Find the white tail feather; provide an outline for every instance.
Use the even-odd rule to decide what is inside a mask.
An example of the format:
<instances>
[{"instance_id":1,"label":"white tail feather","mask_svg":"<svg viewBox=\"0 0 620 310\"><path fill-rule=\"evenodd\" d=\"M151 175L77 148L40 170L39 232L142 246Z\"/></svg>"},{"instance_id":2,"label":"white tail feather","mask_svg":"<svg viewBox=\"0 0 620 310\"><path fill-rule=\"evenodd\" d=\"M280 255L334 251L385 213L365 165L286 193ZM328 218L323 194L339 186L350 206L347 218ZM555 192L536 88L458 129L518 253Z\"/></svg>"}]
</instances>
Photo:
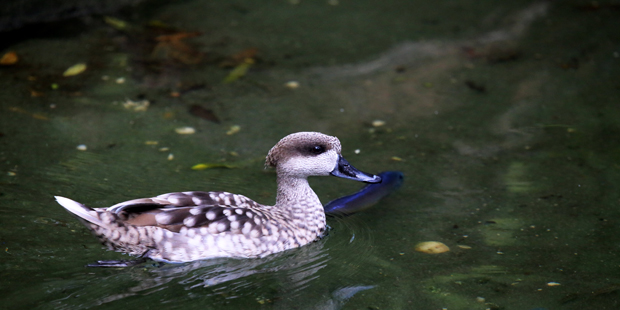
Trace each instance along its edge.
<instances>
[{"instance_id":1,"label":"white tail feather","mask_svg":"<svg viewBox=\"0 0 620 310\"><path fill-rule=\"evenodd\" d=\"M55 196L56 201L68 211L73 214L83 219L84 220L100 226L104 223L95 215L95 211L88 207L80 203L70 199L63 197L59 196Z\"/></svg>"}]
</instances>

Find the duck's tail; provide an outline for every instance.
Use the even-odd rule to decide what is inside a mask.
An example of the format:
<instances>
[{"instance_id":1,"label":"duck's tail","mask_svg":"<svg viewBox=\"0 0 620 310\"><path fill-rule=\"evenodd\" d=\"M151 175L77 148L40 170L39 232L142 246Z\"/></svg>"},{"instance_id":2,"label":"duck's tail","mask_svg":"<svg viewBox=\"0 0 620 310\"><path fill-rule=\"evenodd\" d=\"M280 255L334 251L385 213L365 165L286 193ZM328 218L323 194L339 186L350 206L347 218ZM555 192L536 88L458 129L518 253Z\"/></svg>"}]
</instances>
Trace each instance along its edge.
<instances>
[{"instance_id":1,"label":"duck's tail","mask_svg":"<svg viewBox=\"0 0 620 310\"><path fill-rule=\"evenodd\" d=\"M96 211L80 203L70 199L63 197L59 196L55 196L56 201L68 211L81 219L85 221L96 225L103 226L104 224L98 216Z\"/></svg>"}]
</instances>

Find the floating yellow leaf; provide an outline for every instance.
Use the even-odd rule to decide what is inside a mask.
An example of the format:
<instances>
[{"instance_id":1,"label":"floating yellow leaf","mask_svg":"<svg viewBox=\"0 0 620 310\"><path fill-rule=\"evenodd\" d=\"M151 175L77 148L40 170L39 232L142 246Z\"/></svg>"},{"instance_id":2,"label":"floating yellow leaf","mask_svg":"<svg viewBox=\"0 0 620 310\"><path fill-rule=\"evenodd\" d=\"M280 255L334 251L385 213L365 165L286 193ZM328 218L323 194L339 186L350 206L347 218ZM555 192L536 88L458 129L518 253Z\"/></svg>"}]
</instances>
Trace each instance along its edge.
<instances>
[{"instance_id":1,"label":"floating yellow leaf","mask_svg":"<svg viewBox=\"0 0 620 310\"><path fill-rule=\"evenodd\" d=\"M415 246L415 250L421 252L429 254L437 254L446 252L450 251L449 247L444 244L440 242L430 241L426 242L423 242L419 243Z\"/></svg>"},{"instance_id":2,"label":"floating yellow leaf","mask_svg":"<svg viewBox=\"0 0 620 310\"><path fill-rule=\"evenodd\" d=\"M232 169L237 167L233 165L224 164L220 163L200 163L202 164L197 164L191 167L192 170L203 170L215 168L223 168Z\"/></svg>"},{"instance_id":3,"label":"floating yellow leaf","mask_svg":"<svg viewBox=\"0 0 620 310\"><path fill-rule=\"evenodd\" d=\"M80 74L86 70L87 69L87 65L84 63L78 63L68 68L62 75L66 77L73 76Z\"/></svg>"},{"instance_id":4,"label":"floating yellow leaf","mask_svg":"<svg viewBox=\"0 0 620 310\"><path fill-rule=\"evenodd\" d=\"M197 131L192 127L180 127L175 129L175 132L179 134L193 134Z\"/></svg>"},{"instance_id":5,"label":"floating yellow leaf","mask_svg":"<svg viewBox=\"0 0 620 310\"><path fill-rule=\"evenodd\" d=\"M127 28L128 27L128 23L124 21L113 17L107 16L105 16L104 19L105 23L109 25L118 30L123 30Z\"/></svg>"},{"instance_id":6,"label":"floating yellow leaf","mask_svg":"<svg viewBox=\"0 0 620 310\"><path fill-rule=\"evenodd\" d=\"M385 121L377 119L378 120L373 120L372 122L372 126L375 127L380 127L385 125L386 123Z\"/></svg>"},{"instance_id":7,"label":"floating yellow leaf","mask_svg":"<svg viewBox=\"0 0 620 310\"><path fill-rule=\"evenodd\" d=\"M143 100L135 101L128 99L126 99L122 104L124 108L136 111L146 111L150 104L151 103L147 100Z\"/></svg>"},{"instance_id":8,"label":"floating yellow leaf","mask_svg":"<svg viewBox=\"0 0 620 310\"><path fill-rule=\"evenodd\" d=\"M232 126L231 126L229 130L228 130L226 134L228 135L232 135L235 134L240 131L241 127L238 125L234 125Z\"/></svg>"},{"instance_id":9,"label":"floating yellow leaf","mask_svg":"<svg viewBox=\"0 0 620 310\"><path fill-rule=\"evenodd\" d=\"M297 81L289 81L285 83L285 86L288 88L292 89L296 89L300 87L300 83Z\"/></svg>"},{"instance_id":10,"label":"floating yellow leaf","mask_svg":"<svg viewBox=\"0 0 620 310\"><path fill-rule=\"evenodd\" d=\"M231 83L246 75L246 74L249 69L254 63L254 59L250 58L246 58L243 62L234 68L223 81L225 83Z\"/></svg>"}]
</instances>

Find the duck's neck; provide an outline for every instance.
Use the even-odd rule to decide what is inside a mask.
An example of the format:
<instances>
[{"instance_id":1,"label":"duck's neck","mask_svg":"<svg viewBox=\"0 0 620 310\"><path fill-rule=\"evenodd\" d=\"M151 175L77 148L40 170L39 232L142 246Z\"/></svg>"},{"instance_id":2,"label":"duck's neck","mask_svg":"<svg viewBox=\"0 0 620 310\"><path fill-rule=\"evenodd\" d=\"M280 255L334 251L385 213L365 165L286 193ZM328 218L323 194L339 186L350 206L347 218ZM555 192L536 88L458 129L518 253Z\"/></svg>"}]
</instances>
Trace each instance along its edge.
<instances>
[{"instance_id":1,"label":"duck's neck","mask_svg":"<svg viewBox=\"0 0 620 310\"><path fill-rule=\"evenodd\" d=\"M325 220L325 216L323 207L318 197L309 184L307 178L303 178L278 175L278 187L275 208L279 209L282 213L287 214L291 217L298 219L304 218L313 221L318 220L324 222Z\"/></svg>"},{"instance_id":2,"label":"duck's neck","mask_svg":"<svg viewBox=\"0 0 620 310\"><path fill-rule=\"evenodd\" d=\"M310 207L321 205L320 201L318 197L311 188L306 178L301 178L286 176L282 177L278 175L278 187L277 191L276 204L275 206L281 209L289 209L292 207L303 207L303 205L307 205Z\"/></svg>"},{"instance_id":3,"label":"duck's neck","mask_svg":"<svg viewBox=\"0 0 620 310\"><path fill-rule=\"evenodd\" d=\"M281 216L285 218L285 226L288 226L298 245L302 245L315 240L324 233L326 226L326 219L323 207L318 197L311 188L306 178L293 177L279 174L278 179L278 189L275 208Z\"/></svg>"}]
</instances>

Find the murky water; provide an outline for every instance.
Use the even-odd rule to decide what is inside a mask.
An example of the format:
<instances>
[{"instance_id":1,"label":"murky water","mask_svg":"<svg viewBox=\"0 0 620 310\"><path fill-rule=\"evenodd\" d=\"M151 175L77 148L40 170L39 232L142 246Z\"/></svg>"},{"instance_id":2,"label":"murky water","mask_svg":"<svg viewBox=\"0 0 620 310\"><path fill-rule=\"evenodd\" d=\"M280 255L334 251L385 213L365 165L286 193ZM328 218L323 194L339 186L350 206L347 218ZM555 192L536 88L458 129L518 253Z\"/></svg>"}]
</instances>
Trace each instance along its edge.
<instances>
[{"instance_id":1,"label":"murky water","mask_svg":"<svg viewBox=\"0 0 620 310\"><path fill-rule=\"evenodd\" d=\"M430 2L373 1L284 1L188 2L173 4L149 3L111 15L118 21L97 16L40 27L54 27L43 36L22 37L1 52L16 51L18 63L0 67L0 245L0 304L7 309L155 308L406 309L617 309L620 296L618 217L620 213L620 22L617 2L458 1ZM83 266L101 259L121 259L129 257L103 249L81 224L54 202L53 195L67 196L97 208L129 199L185 190L223 190L244 194L266 204L275 201L275 173L263 169L263 159L270 147L287 134L310 129L340 137L345 157L355 166L367 172L401 170L407 178L402 187L373 208L345 219L330 219L330 236L306 247L259 260L222 259L175 265L148 264L124 269L92 269ZM324 202L358 190L360 184L336 178L315 178L310 181ZM416 243L435 240L450 246L451 252L432 255L413 251ZM63 78L63 71L78 63L86 63L86 71ZM233 167L191 170L199 162ZM174 129L187 126L197 129L193 135L179 135ZM205 113L188 113L193 105L200 105ZM375 120L385 120L384 126L372 126Z\"/></svg>"}]
</instances>

